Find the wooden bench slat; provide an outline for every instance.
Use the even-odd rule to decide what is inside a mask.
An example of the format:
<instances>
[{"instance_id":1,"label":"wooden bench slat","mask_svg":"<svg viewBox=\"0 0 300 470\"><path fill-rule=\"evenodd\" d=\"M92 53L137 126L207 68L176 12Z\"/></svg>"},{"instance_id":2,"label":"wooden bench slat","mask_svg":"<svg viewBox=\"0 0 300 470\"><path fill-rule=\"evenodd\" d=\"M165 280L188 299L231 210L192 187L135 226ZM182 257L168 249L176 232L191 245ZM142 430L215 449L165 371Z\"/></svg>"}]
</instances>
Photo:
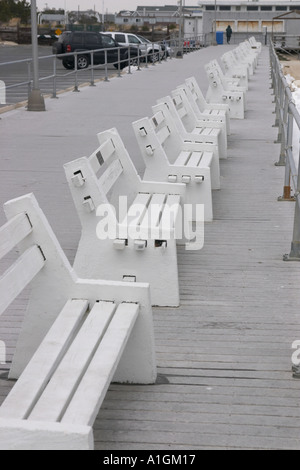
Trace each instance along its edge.
<instances>
[{"instance_id":1,"label":"wooden bench slat","mask_svg":"<svg viewBox=\"0 0 300 470\"><path fill-rule=\"evenodd\" d=\"M19 214L10 220L3 226L0 229L0 259L1 259L14 248L19 243L27 236L31 233L32 227L28 218L26 214L22 213L23 214Z\"/></svg>"},{"instance_id":2,"label":"wooden bench slat","mask_svg":"<svg viewBox=\"0 0 300 470\"><path fill-rule=\"evenodd\" d=\"M107 330L105 335L98 348L67 410L61 422L66 424L69 423L92 426L100 408L110 383L113 378L119 362L136 321L139 311L139 304L121 304L118 308Z\"/></svg>"},{"instance_id":3,"label":"wooden bench slat","mask_svg":"<svg viewBox=\"0 0 300 470\"><path fill-rule=\"evenodd\" d=\"M141 222L140 227L143 229L160 226L159 225L163 208L166 198L166 194L154 194L151 199L150 204L146 213L142 221Z\"/></svg>"},{"instance_id":4,"label":"wooden bench slat","mask_svg":"<svg viewBox=\"0 0 300 470\"><path fill-rule=\"evenodd\" d=\"M190 159L189 160L187 164L187 167L197 167L202 164L202 162L203 152L201 152L195 151L197 152L193 152Z\"/></svg>"},{"instance_id":5,"label":"wooden bench slat","mask_svg":"<svg viewBox=\"0 0 300 470\"><path fill-rule=\"evenodd\" d=\"M163 235L166 230L167 233L169 229L174 229L175 227L178 214L178 212L180 209L180 203L181 197L177 195L168 195L164 208L160 222L160 228L162 233L162 237L165 238ZM170 209L172 210L172 214L173 214L171 221L170 218Z\"/></svg>"},{"instance_id":6,"label":"wooden bench slat","mask_svg":"<svg viewBox=\"0 0 300 470\"><path fill-rule=\"evenodd\" d=\"M118 159L113 162L99 179L99 183L106 195L108 193L123 172L123 168L119 159Z\"/></svg>"},{"instance_id":7,"label":"wooden bench slat","mask_svg":"<svg viewBox=\"0 0 300 470\"><path fill-rule=\"evenodd\" d=\"M87 300L69 300L66 304L21 376L0 408L0 418L23 419L27 418L37 400L41 394L72 340L87 310L89 305Z\"/></svg>"},{"instance_id":8,"label":"wooden bench slat","mask_svg":"<svg viewBox=\"0 0 300 470\"><path fill-rule=\"evenodd\" d=\"M213 159L213 152L206 151L202 153L204 154L203 155L200 164L201 167L211 167L211 166Z\"/></svg>"},{"instance_id":9,"label":"wooden bench slat","mask_svg":"<svg viewBox=\"0 0 300 470\"><path fill-rule=\"evenodd\" d=\"M177 108L177 110L178 114L181 119L185 117L188 114L186 108L184 107L180 107L182 108Z\"/></svg>"},{"instance_id":10,"label":"wooden bench slat","mask_svg":"<svg viewBox=\"0 0 300 470\"><path fill-rule=\"evenodd\" d=\"M191 153L192 152L186 151L182 151L176 161L175 160L174 166L186 166L190 157Z\"/></svg>"},{"instance_id":11,"label":"wooden bench slat","mask_svg":"<svg viewBox=\"0 0 300 470\"><path fill-rule=\"evenodd\" d=\"M139 225L143 219L148 209L149 204L151 200L151 194L145 193L139 193L136 197L131 206L129 209L127 217L126 225L130 225L134 220L135 225ZM141 210L139 216L135 211L140 208Z\"/></svg>"},{"instance_id":12,"label":"wooden bench slat","mask_svg":"<svg viewBox=\"0 0 300 470\"><path fill-rule=\"evenodd\" d=\"M43 267L45 263L45 260L38 246L33 246L25 251L18 259L0 278L0 292L2 293L0 299L0 316L22 291L33 279Z\"/></svg>"},{"instance_id":13,"label":"wooden bench slat","mask_svg":"<svg viewBox=\"0 0 300 470\"><path fill-rule=\"evenodd\" d=\"M94 354L102 339L116 309L116 305L112 302L98 302L94 306L81 328L79 332L52 377L29 417L28 420L56 422L60 420L69 404Z\"/></svg>"},{"instance_id":14,"label":"wooden bench slat","mask_svg":"<svg viewBox=\"0 0 300 470\"><path fill-rule=\"evenodd\" d=\"M167 139L170 135L170 131L167 126L165 126L156 133L158 139L161 145L162 144L167 140Z\"/></svg>"},{"instance_id":15,"label":"wooden bench slat","mask_svg":"<svg viewBox=\"0 0 300 470\"><path fill-rule=\"evenodd\" d=\"M165 119L164 114L160 111L156 113L152 118L153 124L154 122L155 127L159 127L159 125L163 123Z\"/></svg>"},{"instance_id":16,"label":"wooden bench slat","mask_svg":"<svg viewBox=\"0 0 300 470\"><path fill-rule=\"evenodd\" d=\"M108 139L90 156L89 160L92 167L95 172L96 173L97 173L104 163L112 156L115 151L115 147L113 143L112 139Z\"/></svg>"}]
</instances>

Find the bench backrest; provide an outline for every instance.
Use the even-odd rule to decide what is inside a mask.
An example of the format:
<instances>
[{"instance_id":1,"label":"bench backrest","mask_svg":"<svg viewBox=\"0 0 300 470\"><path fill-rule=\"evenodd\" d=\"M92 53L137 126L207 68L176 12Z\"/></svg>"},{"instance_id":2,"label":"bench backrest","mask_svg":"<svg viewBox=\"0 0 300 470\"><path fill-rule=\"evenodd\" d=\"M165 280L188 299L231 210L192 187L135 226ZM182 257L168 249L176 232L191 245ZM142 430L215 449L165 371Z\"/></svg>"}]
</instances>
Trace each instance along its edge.
<instances>
[{"instance_id":1,"label":"bench backrest","mask_svg":"<svg viewBox=\"0 0 300 470\"><path fill-rule=\"evenodd\" d=\"M6 89L5 82L0 80L0 104L6 104Z\"/></svg>"},{"instance_id":2,"label":"bench backrest","mask_svg":"<svg viewBox=\"0 0 300 470\"><path fill-rule=\"evenodd\" d=\"M223 93L225 90L220 78L216 70L212 69L209 65L210 64L206 64L204 67L206 71L207 77L209 81L209 86L212 92L214 92Z\"/></svg>"},{"instance_id":3,"label":"bench backrest","mask_svg":"<svg viewBox=\"0 0 300 470\"><path fill-rule=\"evenodd\" d=\"M180 86L177 88L181 88L184 92L197 120L202 120L203 118L202 113L198 105L199 101L198 98L198 94L192 91L191 90L189 86L185 83Z\"/></svg>"},{"instance_id":4,"label":"bench backrest","mask_svg":"<svg viewBox=\"0 0 300 470\"><path fill-rule=\"evenodd\" d=\"M200 111L201 112L205 112L204 111L207 107L207 103L203 94L197 82L195 77L191 77L187 79L184 81L192 94L193 98L197 105Z\"/></svg>"},{"instance_id":5,"label":"bench backrest","mask_svg":"<svg viewBox=\"0 0 300 470\"><path fill-rule=\"evenodd\" d=\"M83 225L88 224L91 218L91 214L95 215L97 208L102 204L110 204L118 210L119 204L119 196L127 196L130 205L137 194L140 178L117 130L111 129L98 134L98 138L100 145L97 149L89 158L83 157L68 163L64 165L66 176L78 214Z\"/></svg>"},{"instance_id":6,"label":"bench backrest","mask_svg":"<svg viewBox=\"0 0 300 470\"><path fill-rule=\"evenodd\" d=\"M83 280L78 278L65 255L43 212L39 206L33 193L8 202L3 206L9 222L0 229L0 258L6 257L17 243L21 254L19 258L13 265L0 279L0 315L9 304L30 281L31 293L13 361L10 373L11 378L18 378L31 359L36 350L56 320L66 304L71 299L85 299L91 309L97 301L114 302L116 306L125 302L138 304L140 308L140 314L136 326L136 330L126 348L115 377L117 381L129 381L139 383L152 383L155 372L155 362L151 303L149 284L106 281L100 280Z\"/></svg>"},{"instance_id":7,"label":"bench backrest","mask_svg":"<svg viewBox=\"0 0 300 470\"><path fill-rule=\"evenodd\" d=\"M172 91L172 96L173 100L176 110L179 115L184 127L186 132L190 133L194 130L197 124L197 117L193 108L193 105L189 99L187 95L188 91L187 87L181 86ZM195 102L194 105L195 107Z\"/></svg>"},{"instance_id":8,"label":"bench backrest","mask_svg":"<svg viewBox=\"0 0 300 470\"><path fill-rule=\"evenodd\" d=\"M31 356L33 347L38 345L60 311L64 303L65 293L69 291L69 287L75 279L71 267L36 200L34 195L30 194L8 202L4 206L4 208L8 221L0 230L0 247L1 259L6 255L17 245L20 251L20 255L14 263L2 276L0 280L0 314L2 314L29 283L33 289L30 296L26 314L35 317L35 323L24 324L22 332L27 338L20 350L20 359L23 366L28 362Z\"/></svg>"},{"instance_id":9,"label":"bench backrest","mask_svg":"<svg viewBox=\"0 0 300 470\"><path fill-rule=\"evenodd\" d=\"M229 87L227 83L223 73L218 63L216 63L218 62L213 60L206 64L205 67L207 74L213 74L214 77L218 77L219 82L221 83L224 90L227 91L229 90Z\"/></svg>"},{"instance_id":10,"label":"bench backrest","mask_svg":"<svg viewBox=\"0 0 300 470\"><path fill-rule=\"evenodd\" d=\"M163 148L162 142L168 138L169 131L167 127L164 128L162 133L157 133L156 129L159 125L161 119L164 120L162 115L160 112L151 119L146 117L132 123L133 129L146 167L153 175L157 174L161 171L163 173L167 173L169 169L170 164L165 151ZM153 119L154 117L155 125Z\"/></svg>"}]
</instances>

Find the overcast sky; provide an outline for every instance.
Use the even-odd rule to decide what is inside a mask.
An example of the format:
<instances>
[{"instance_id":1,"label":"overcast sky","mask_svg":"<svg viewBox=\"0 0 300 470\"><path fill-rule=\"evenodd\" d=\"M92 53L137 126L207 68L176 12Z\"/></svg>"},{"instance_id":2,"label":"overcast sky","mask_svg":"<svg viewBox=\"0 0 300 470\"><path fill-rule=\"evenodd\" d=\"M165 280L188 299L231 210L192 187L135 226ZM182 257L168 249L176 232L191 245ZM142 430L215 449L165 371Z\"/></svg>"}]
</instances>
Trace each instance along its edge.
<instances>
[{"instance_id":1,"label":"overcast sky","mask_svg":"<svg viewBox=\"0 0 300 470\"><path fill-rule=\"evenodd\" d=\"M47 4L49 8L66 8L66 10L78 10L78 6L80 6L80 10L92 9L96 8L96 11L103 12L103 0L46 0L37 0L37 5L39 10L43 10ZM167 0L163 1L159 0L104 0L104 11L111 13L119 12L121 10L136 10L136 6L150 6L155 5L159 6L170 5L176 5L178 0ZM199 0L186 0L186 5L192 6L197 5Z\"/></svg>"},{"instance_id":2,"label":"overcast sky","mask_svg":"<svg viewBox=\"0 0 300 470\"><path fill-rule=\"evenodd\" d=\"M111 13L119 12L121 10L136 10L136 6L148 6L157 5L155 6L173 5L177 5L177 0L123 0L53 0L37 0L37 6L40 11L44 10L47 5L50 8L60 8L68 10L78 10L78 6L80 6L80 10L95 9L102 14L103 10L103 4L104 6L104 11ZM188 6L195 6L199 4L199 0L185 0L185 4ZM217 0L217 4L227 2L229 0ZM296 1L299 3L299 0L291 0Z\"/></svg>"}]
</instances>

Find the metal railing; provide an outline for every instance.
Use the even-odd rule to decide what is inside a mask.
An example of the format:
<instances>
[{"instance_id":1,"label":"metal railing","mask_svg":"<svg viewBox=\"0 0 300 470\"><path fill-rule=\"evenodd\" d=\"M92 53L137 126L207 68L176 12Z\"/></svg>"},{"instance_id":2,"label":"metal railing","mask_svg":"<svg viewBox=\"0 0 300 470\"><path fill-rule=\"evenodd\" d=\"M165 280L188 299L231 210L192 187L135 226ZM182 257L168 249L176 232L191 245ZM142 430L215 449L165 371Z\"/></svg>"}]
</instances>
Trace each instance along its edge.
<instances>
[{"instance_id":1,"label":"metal railing","mask_svg":"<svg viewBox=\"0 0 300 470\"><path fill-rule=\"evenodd\" d=\"M114 66L118 77L121 77L122 69L128 66L128 74L132 74L132 66L137 66L139 71L143 67L155 66L168 59L172 59L176 56L176 52L180 47L185 54L199 49L207 45L205 35L192 37L179 44L177 37L160 43L160 53L154 43L150 46L151 53L146 53L144 49L137 45L135 49L128 47L128 56L124 59L121 58L121 51L124 47L102 49L77 52L58 55L50 55L39 57L39 68L41 71L43 63L50 60L50 64L46 66L48 72L43 77L40 72L39 82L41 88L43 82L51 82L51 86L47 86L46 94L51 95L52 98L56 98L58 91L58 81L62 82L67 78L73 77L72 81L75 92L79 91L80 77L84 75L84 81L94 87L95 81L95 75L96 71L102 71L103 74L101 78L105 81L109 81L109 66ZM33 69L32 58L0 63L0 79L2 75L1 70L5 68L18 66L18 72L23 65L27 71L23 71L22 78L19 82L7 83L6 87L6 91L23 87L27 87L27 99L32 90L32 80ZM68 58L73 65L70 69L65 71L57 68L58 62L62 62ZM78 59L82 57L87 57L89 64L87 68L81 69ZM110 55L115 50L117 57L115 61L110 61ZM59 89L70 88L70 84L66 87L60 85ZM99 53L103 57L99 62ZM132 53L136 51L136 55Z\"/></svg>"},{"instance_id":2,"label":"metal railing","mask_svg":"<svg viewBox=\"0 0 300 470\"><path fill-rule=\"evenodd\" d=\"M293 235L290 254L284 256L284 261L296 260L300 260L300 154L295 156L298 163L298 169L295 160L293 141L295 132L300 132L300 115L295 104L290 87L282 71L281 65L275 51L274 44L270 43L270 52L272 84L274 91L276 110L276 119L275 126L278 126L279 130L277 143L281 143L280 157L277 166L285 166L285 171L283 192L283 196L278 199L280 201L296 201L295 209Z\"/></svg>"}]
</instances>

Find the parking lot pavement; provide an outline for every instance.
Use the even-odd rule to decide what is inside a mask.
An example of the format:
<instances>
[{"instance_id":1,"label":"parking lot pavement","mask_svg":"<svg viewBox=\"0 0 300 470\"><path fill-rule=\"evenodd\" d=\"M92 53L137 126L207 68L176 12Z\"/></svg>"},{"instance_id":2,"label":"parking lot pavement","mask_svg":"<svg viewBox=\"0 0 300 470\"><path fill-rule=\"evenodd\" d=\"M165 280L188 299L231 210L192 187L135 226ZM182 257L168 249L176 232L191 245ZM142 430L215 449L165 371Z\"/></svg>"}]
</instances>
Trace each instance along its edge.
<instances>
[{"instance_id":1,"label":"parking lot pavement","mask_svg":"<svg viewBox=\"0 0 300 470\"><path fill-rule=\"evenodd\" d=\"M28 84L30 75L31 51L31 45L14 46L8 45L2 45L0 48L0 80L4 81L6 85L6 101L8 105L25 101L28 97ZM52 55L52 47L48 46L39 46L39 66L40 88L42 93L46 95L53 95L54 89L54 69L57 75L55 85L57 92L75 87L75 75L74 71L67 70L63 67L62 62ZM83 70L78 73L77 81L79 85L91 81L92 77L91 70ZM99 80L105 78L105 71L103 66L94 69L94 79ZM114 75L118 72L113 65L109 65L108 69L109 77ZM7 63L19 61L18 63L7 64ZM1 66L2 62L7 65Z\"/></svg>"}]
</instances>

